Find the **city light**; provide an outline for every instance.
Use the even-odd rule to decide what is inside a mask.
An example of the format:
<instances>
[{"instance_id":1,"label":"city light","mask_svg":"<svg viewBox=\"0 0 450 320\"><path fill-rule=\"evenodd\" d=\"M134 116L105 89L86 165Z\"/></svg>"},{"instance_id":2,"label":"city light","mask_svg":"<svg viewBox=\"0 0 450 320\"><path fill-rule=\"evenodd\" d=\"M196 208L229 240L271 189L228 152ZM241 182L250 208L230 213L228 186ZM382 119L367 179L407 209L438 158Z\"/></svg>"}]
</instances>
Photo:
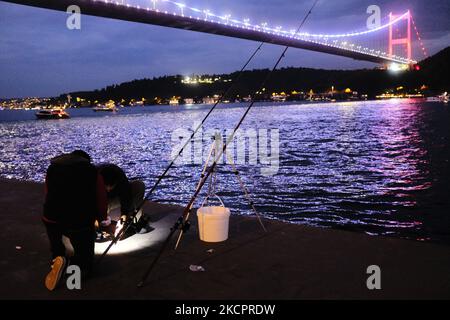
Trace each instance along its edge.
<instances>
[{"instance_id":1,"label":"city light","mask_svg":"<svg viewBox=\"0 0 450 320\"><path fill-rule=\"evenodd\" d=\"M392 63L388 65L388 70L392 72L397 73L399 72L408 70L409 66L406 64L405 64Z\"/></svg>"}]
</instances>

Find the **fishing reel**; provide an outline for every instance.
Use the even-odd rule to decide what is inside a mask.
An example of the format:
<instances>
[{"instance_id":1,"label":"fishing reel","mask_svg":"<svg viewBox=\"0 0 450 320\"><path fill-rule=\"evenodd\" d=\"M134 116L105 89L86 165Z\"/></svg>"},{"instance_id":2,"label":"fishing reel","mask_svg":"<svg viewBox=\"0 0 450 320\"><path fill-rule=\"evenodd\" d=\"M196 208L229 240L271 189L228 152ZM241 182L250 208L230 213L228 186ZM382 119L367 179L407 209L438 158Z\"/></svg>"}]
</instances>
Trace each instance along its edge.
<instances>
[{"instance_id":1,"label":"fishing reel","mask_svg":"<svg viewBox=\"0 0 450 320\"><path fill-rule=\"evenodd\" d=\"M183 233L186 233L190 228L191 224L189 220L184 221L184 219L183 217L179 217L179 219L177 220L172 228L174 230L178 230L178 229L183 231Z\"/></svg>"},{"instance_id":2,"label":"fishing reel","mask_svg":"<svg viewBox=\"0 0 450 320\"><path fill-rule=\"evenodd\" d=\"M124 215L122 215L119 220L115 231L115 236L121 235L120 236L119 241L124 240L129 237L137 233L138 232L137 219L136 214L134 214L130 216Z\"/></svg>"}]
</instances>

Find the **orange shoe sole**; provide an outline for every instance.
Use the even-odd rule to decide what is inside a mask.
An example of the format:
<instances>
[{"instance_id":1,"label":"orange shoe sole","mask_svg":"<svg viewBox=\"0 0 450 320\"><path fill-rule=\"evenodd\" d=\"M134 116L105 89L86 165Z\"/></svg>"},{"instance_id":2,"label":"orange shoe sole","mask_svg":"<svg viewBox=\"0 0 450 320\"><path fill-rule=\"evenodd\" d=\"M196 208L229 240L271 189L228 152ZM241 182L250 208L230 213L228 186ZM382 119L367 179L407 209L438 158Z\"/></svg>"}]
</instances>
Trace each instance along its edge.
<instances>
[{"instance_id":1,"label":"orange shoe sole","mask_svg":"<svg viewBox=\"0 0 450 320\"><path fill-rule=\"evenodd\" d=\"M45 279L45 285L48 290L53 291L57 286L64 270L66 263L66 259L61 256L57 256L53 261L52 268L50 272L47 275Z\"/></svg>"}]
</instances>

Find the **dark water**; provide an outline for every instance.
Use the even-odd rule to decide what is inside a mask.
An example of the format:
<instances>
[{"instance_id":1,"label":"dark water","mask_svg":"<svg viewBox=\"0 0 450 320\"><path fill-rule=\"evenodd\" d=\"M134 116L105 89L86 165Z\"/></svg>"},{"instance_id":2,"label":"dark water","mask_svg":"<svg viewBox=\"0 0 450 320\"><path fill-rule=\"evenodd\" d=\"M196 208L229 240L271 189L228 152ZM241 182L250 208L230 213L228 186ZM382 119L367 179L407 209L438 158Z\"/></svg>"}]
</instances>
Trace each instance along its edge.
<instances>
[{"instance_id":1,"label":"dark water","mask_svg":"<svg viewBox=\"0 0 450 320\"><path fill-rule=\"evenodd\" d=\"M373 234L450 243L449 176L450 120L448 104L393 100L392 101L289 105L283 104L256 106L243 124L243 129L280 129L280 164L278 173L273 176L261 176L261 165L241 164L238 168L255 201L258 210L265 216L298 223L347 229ZM122 110L117 114L94 113L90 110L70 110L72 118L67 120L45 121L34 120L34 111L0 111L0 175L4 177L42 181L51 157L78 148L86 149L96 162L113 162L122 166L130 177L141 177L149 187L168 164L174 143L171 139L173 131L180 128L188 129L205 115L207 106L169 107L165 106ZM173 169L154 194L153 199L184 205L193 193L200 174L201 164L180 164ZM247 203L229 166L220 166L217 187L225 203L234 212L250 214ZM214 113L206 128L232 128L244 110L241 105L223 107Z\"/></svg>"}]
</instances>

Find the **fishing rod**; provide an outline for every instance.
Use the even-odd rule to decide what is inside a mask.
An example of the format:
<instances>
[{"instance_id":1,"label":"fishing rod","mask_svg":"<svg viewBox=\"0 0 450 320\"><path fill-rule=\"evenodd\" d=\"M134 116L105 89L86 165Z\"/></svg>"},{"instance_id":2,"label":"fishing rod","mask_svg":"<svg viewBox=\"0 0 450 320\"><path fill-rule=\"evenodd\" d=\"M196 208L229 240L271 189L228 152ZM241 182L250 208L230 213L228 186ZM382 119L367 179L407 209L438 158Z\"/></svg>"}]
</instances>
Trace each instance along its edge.
<instances>
[{"instance_id":1,"label":"fishing rod","mask_svg":"<svg viewBox=\"0 0 450 320\"><path fill-rule=\"evenodd\" d=\"M222 100L224 98L232 91L239 81L247 67L256 55L261 49L265 42L261 42L248 59L242 67L235 78L232 83L210 109L188 139L186 141L174 158L159 177L151 189L147 193L143 199L134 211L127 224L124 223L123 227L119 231L113 238L111 242L102 254L98 259L96 263L98 265L103 259L107 254L112 247L128 230L132 224L131 221L135 218L137 214L141 209L145 202L156 189L159 184L173 166L186 147L192 140L197 132L203 125L211 114Z\"/></svg>"},{"instance_id":2,"label":"fishing rod","mask_svg":"<svg viewBox=\"0 0 450 320\"><path fill-rule=\"evenodd\" d=\"M249 112L255 103L255 99L252 100L229 137L224 144L219 154L214 159L214 161L207 172L201 180L197 188L183 211L182 215L175 223L161 247L157 255L147 269L137 286L140 288L143 287L146 280L167 246L177 229L186 230L189 226L188 221L192 206L205 183L217 165L218 161L225 152L227 147L231 141L233 141L235 133L239 128ZM286 46L271 70L266 76L259 89L257 92L261 92L283 58L290 46ZM319 0L315 0L313 4L305 16L297 29L296 33L298 33L304 24Z\"/></svg>"}]
</instances>

